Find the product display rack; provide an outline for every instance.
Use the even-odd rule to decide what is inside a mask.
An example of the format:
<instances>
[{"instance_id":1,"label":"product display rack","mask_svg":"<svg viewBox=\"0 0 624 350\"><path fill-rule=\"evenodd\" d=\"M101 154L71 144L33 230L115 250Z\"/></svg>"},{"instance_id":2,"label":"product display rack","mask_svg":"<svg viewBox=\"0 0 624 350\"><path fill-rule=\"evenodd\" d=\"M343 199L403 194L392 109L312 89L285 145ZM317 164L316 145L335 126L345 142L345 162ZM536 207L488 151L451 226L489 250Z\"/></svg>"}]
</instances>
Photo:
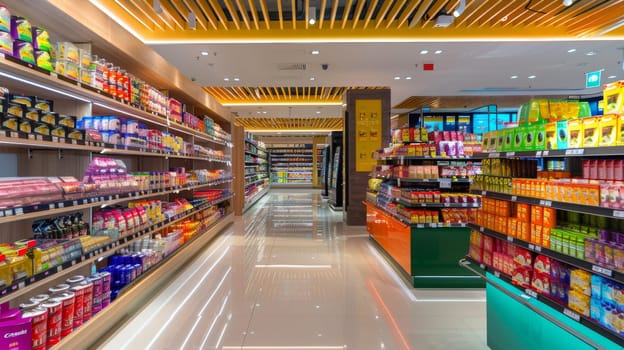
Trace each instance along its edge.
<instances>
[{"instance_id":1,"label":"product display rack","mask_svg":"<svg viewBox=\"0 0 624 350\"><path fill-rule=\"evenodd\" d=\"M510 278L490 266L487 266L468 257L461 264L472 270L480 270L487 283L489 304L491 296L505 303L515 298L504 290L511 288L517 289L540 305L537 309L531 308L537 315L528 317L543 317L548 326L564 334L565 338L581 343L576 348L618 348L624 346L624 337L596 321L570 309L566 306L530 289L513 285ZM536 244L481 225L470 224L469 227L483 235L504 241L538 255L544 256L553 260L620 284L624 283L624 272L574 256L568 255L541 244ZM594 205L580 204L530 196L526 196L480 189L474 189L470 192L486 198L538 207L552 208L558 211L602 217L613 220L623 220L624 210ZM624 146L610 146L608 147L596 147L552 150L493 152L476 153L474 158L485 159L498 159L513 158L520 159L551 158L575 161L570 164L578 164L585 159L621 159ZM488 308L488 344L492 349L509 348L509 342L516 344L517 348L529 346L524 338L532 336L528 334L518 335L510 331L510 327L515 327L515 321L507 318L511 312L517 314L516 310L508 310L502 307L498 309ZM574 324L561 324L560 316ZM496 334L506 333L511 336L503 339ZM547 306L548 311L555 315L544 314L543 306ZM545 346L544 342L529 345L535 347ZM565 345L565 339L559 346L571 348Z\"/></svg>"},{"instance_id":2,"label":"product display rack","mask_svg":"<svg viewBox=\"0 0 624 350\"><path fill-rule=\"evenodd\" d=\"M245 165L244 169L245 179L245 200L244 211L250 208L270 190L268 163L268 154L263 143L258 142L250 138L245 137Z\"/></svg>"},{"instance_id":3,"label":"product display rack","mask_svg":"<svg viewBox=\"0 0 624 350\"><path fill-rule=\"evenodd\" d=\"M437 211L445 208L468 209L481 207L479 202L465 202L425 201L420 199L394 198L383 192L368 188L369 194L365 203L367 210L367 229L371 237L398 268L412 286L422 288L462 288L481 287L485 284L476 276L457 265L457 261L464 256L467 248L465 239L469 238L470 230L465 222L439 222L429 223L415 222L406 214L402 214L395 207ZM440 191L451 190L455 192L466 192L471 179L459 177L440 177L437 172L433 178L414 178L389 175L380 175L374 172L369 177L379 179L385 183L389 183L400 188L419 188ZM405 166L433 163L439 171L437 158L419 157L388 157L380 160L391 166L398 165ZM392 210L385 203L393 203ZM439 160L448 161L452 159L444 158ZM436 222L441 215L437 213ZM457 160L470 160L465 158Z\"/></svg>"},{"instance_id":4,"label":"product display rack","mask_svg":"<svg viewBox=\"0 0 624 350\"><path fill-rule=\"evenodd\" d=\"M271 185L286 186L302 186L307 187L312 185L314 164L313 163L313 150L311 144L296 144L294 145L275 147L268 149L270 156Z\"/></svg>"},{"instance_id":5,"label":"product display rack","mask_svg":"<svg viewBox=\"0 0 624 350\"><path fill-rule=\"evenodd\" d=\"M94 328L111 327L125 315L136 311L136 301L149 294L153 287L167 282L163 278L167 270L177 268L234 220L228 212L232 198L231 155L231 140L210 135L170 120L168 116L146 111L105 93L71 80L31 66L8 56L0 55L0 85L13 93L39 97L54 102L54 112L78 116L113 115L144 123L150 128L168 132L199 148L219 150L223 155L215 156L204 154L191 147L191 153L181 152L176 153L159 150L58 137L29 134L8 130L0 130L0 147L4 153L15 153L16 161L4 165L4 176L73 176L81 179L86 166L93 157L113 157L125 162L129 171L168 171L172 168L223 170L225 177L201 183L191 182L185 185L162 187L124 193L90 195L83 198L55 201L49 203L5 208L0 211L2 243L31 238L31 224L33 219L44 219L71 212L87 213L85 221L90 223L93 210L123 204L130 201L149 199L173 200L193 197L193 191L213 188L224 190L222 198L199 201L193 208L130 230L117 239L112 238L87 250L86 246L79 257L74 257L44 271L25 278L16 278L12 284L0 289L0 302L9 302L14 307L36 294L47 292L47 288L55 285L76 274L89 275L94 268L106 266L106 260L120 250L163 230L192 218L208 209L219 207L216 214L206 218L207 228L197 233L185 244L166 256L134 282L146 287L146 289L127 286L109 308L104 309L88 323L73 332L84 334L91 333ZM229 120L218 117L218 122L229 130ZM114 311L116 303L127 305L125 311ZM61 347L71 343L73 335L61 341ZM198 106L198 113L209 109L204 106ZM127 295L131 295L133 306L128 305Z\"/></svg>"}]
</instances>

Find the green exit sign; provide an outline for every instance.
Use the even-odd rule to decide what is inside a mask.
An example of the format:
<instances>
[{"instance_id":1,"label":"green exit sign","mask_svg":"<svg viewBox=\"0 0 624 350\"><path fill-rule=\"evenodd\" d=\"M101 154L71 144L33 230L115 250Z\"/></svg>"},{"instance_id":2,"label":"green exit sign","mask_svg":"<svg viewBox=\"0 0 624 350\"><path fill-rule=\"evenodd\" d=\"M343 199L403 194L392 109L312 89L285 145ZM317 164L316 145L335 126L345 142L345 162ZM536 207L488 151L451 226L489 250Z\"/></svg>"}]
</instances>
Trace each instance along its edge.
<instances>
[{"instance_id":1,"label":"green exit sign","mask_svg":"<svg viewBox=\"0 0 624 350\"><path fill-rule=\"evenodd\" d=\"M586 73L586 78L585 80L586 88L593 88L600 87L601 85L601 74L602 70L597 70L599 71L595 71Z\"/></svg>"}]
</instances>

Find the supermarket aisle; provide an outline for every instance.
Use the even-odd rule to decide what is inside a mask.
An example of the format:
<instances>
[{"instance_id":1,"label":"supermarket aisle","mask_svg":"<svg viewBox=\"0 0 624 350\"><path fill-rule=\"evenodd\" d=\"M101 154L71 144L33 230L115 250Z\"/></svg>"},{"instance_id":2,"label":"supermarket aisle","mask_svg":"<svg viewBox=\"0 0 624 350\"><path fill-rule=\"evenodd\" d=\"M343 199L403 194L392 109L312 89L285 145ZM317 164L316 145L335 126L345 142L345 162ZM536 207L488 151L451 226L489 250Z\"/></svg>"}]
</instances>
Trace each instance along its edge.
<instances>
[{"instance_id":1,"label":"supermarket aisle","mask_svg":"<svg viewBox=\"0 0 624 350\"><path fill-rule=\"evenodd\" d=\"M415 349L485 349L485 304L483 291L412 290L406 287L390 269L368 239L365 228L343 226L340 213L332 212L321 199L317 191L284 192L272 191L233 225L231 229L214 241L200 257L181 270L178 278L151 303L108 340L102 349L246 349L250 350Z\"/></svg>"}]
</instances>

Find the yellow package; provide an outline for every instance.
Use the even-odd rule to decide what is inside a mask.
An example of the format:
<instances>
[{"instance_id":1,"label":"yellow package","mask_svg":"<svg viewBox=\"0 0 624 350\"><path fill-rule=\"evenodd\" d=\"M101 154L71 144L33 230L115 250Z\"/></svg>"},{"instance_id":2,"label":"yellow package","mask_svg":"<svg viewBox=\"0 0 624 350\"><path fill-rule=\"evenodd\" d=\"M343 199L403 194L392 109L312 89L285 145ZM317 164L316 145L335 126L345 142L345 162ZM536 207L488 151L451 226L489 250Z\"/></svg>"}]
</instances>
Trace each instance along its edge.
<instances>
[{"instance_id":1,"label":"yellow package","mask_svg":"<svg viewBox=\"0 0 624 350\"><path fill-rule=\"evenodd\" d=\"M579 269L574 269L570 271L570 289L574 290L587 296L591 296L591 274L587 271Z\"/></svg>"},{"instance_id":2,"label":"yellow package","mask_svg":"<svg viewBox=\"0 0 624 350\"><path fill-rule=\"evenodd\" d=\"M552 122L545 125L545 136L546 140L545 149L548 150L556 150L558 141L557 140L557 122Z\"/></svg>"},{"instance_id":3,"label":"yellow package","mask_svg":"<svg viewBox=\"0 0 624 350\"><path fill-rule=\"evenodd\" d=\"M619 145L624 145L624 113L623 115L619 115L617 118L617 137L616 144Z\"/></svg>"},{"instance_id":4,"label":"yellow package","mask_svg":"<svg viewBox=\"0 0 624 350\"><path fill-rule=\"evenodd\" d=\"M587 317L589 316L590 306L590 297L586 295L575 290L571 290L568 294L568 307L572 310L577 312Z\"/></svg>"},{"instance_id":5,"label":"yellow package","mask_svg":"<svg viewBox=\"0 0 624 350\"><path fill-rule=\"evenodd\" d=\"M624 113L624 81L617 81L609 84L605 84L603 88L604 114L619 114Z\"/></svg>"},{"instance_id":6,"label":"yellow package","mask_svg":"<svg viewBox=\"0 0 624 350\"><path fill-rule=\"evenodd\" d=\"M583 123L583 143L582 147L597 147L600 143L600 117L591 117L582 119Z\"/></svg>"},{"instance_id":7,"label":"yellow package","mask_svg":"<svg viewBox=\"0 0 624 350\"><path fill-rule=\"evenodd\" d=\"M617 131L618 117L613 115L607 115L600 118L599 127L599 146L612 146L616 145L617 141L616 137Z\"/></svg>"},{"instance_id":8,"label":"yellow package","mask_svg":"<svg viewBox=\"0 0 624 350\"><path fill-rule=\"evenodd\" d=\"M573 120L569 120L567 124L569 137L568 140L568 148L579 148L583 147L583 125L582 120L578 119Z\"/></svg>"}]
</instances>

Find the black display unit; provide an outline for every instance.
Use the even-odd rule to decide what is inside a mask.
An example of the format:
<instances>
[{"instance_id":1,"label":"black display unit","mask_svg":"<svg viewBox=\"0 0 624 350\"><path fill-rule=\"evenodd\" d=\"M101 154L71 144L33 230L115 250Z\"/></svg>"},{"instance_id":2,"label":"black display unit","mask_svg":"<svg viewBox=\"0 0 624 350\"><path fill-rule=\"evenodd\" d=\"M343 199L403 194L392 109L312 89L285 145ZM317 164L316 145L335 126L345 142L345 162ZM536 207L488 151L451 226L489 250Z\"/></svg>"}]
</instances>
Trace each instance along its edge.
<instances>
[{"instance_id":1,"label":"black display unit","mask_svg":"<svg viewBox=\"0 0 624 350\"><path fill-rule=\"evenodd\" d=\"M324 198L328 198L329 177L330 155L330 146L323 148L321 156L320 182L321 190L321 196Z\"/></svg>"},{"instance_id":2,"label":"black display unit","mask_svg":"<svg viewBox=\"0 0 624 350\"><path fill-rule=\"evenodd\" d=\"M343 159L342 154L342 146L336 146L334 152L330 168L329 195L329 204L332 209L341 209L343 205L343 180L342 163Z\"/></svg>"}]
</instances>

